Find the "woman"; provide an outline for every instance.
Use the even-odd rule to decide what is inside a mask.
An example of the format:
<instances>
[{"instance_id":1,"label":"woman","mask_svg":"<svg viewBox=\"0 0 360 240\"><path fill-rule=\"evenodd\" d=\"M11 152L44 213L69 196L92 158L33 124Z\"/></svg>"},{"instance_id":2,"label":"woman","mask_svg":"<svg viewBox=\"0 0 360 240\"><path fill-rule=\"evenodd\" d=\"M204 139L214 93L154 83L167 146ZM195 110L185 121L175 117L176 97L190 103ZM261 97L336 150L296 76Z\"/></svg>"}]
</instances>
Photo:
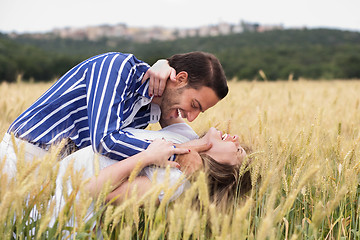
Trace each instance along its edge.
<instances>
[{"instance_id":1,"label":"woman","mask_svg":"<svg viewBox=\"0 0 360 240\"><path fill-rule=\"evenodd\" d=\"M170 201L175 200L190 184L188 180L182 180L182 172L189 176L203 167L208 176L210 197L214 202L219 203L231 199L236 193L239 182L239 170L245 158L246 154L245 150L239 145L238 137L222 133L214 128L210 128L208 132L200 139L187 123L177 123L169 126L158 131L152 131L127 128L126 132L135 138L153 141L147 149L140 153L122 161L112 160L103 156L98 156L100 173L95 177L94 161L95 155L90 147L82 149L62 160L57 181L56 199L57 205L57 210L61 210L63 201L62 192L63 177L67 169L68 164L73 163L75 172L84 169L84 178L90 178L87 188L91 194L95 197L99 194L105 185L109 180L112 188L106 200L116 199L116 203L123 201L127 193L132 193L127 189L137 186L137 195L144 195L151 187L153 181L159 183L164 182L166 177L165 168L157 168L152 165L163 167L167 165L171 165L169 180L170 178L169 188L181 182L170 199ZM250 175L247 173L241 176L243 181L241 184L240 194L248 190L250 186ZM135 168L140 166L142 169L141 173L130 183L127 179ZM179 154L175 162L169 162L168 159L172 154ZM68 195L72 192L70 180L67 183ZM161 192L157 201L162 201L165 192ZM175 142L176 148L173 147Z\"/></svg>"}]
</instances>

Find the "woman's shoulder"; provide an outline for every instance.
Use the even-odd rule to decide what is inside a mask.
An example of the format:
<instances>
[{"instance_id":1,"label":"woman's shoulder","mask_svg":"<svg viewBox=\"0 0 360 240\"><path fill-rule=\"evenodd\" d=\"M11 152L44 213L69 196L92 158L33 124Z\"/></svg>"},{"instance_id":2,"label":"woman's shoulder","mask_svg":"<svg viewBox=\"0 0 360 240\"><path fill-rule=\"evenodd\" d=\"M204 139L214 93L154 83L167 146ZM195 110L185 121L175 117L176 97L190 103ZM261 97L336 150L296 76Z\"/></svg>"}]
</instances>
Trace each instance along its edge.
<instances>
[{"instance_id":1,"label":"woman's shoulder","mask_svg":"<svg viewBox=\"0 0 360 240\"><path fill-rule=\"evenodd\" d=\"M171 141L175 143L181 143L189 141L198 138L198 135L196 133L188 124L184 123L177 123L168 126L158 131L147 130L131 128L127 128L123 129L123 131L139 139L146 140L153 140L159 138L163 138L169 141Z\"/></svg>"}]
</instances>

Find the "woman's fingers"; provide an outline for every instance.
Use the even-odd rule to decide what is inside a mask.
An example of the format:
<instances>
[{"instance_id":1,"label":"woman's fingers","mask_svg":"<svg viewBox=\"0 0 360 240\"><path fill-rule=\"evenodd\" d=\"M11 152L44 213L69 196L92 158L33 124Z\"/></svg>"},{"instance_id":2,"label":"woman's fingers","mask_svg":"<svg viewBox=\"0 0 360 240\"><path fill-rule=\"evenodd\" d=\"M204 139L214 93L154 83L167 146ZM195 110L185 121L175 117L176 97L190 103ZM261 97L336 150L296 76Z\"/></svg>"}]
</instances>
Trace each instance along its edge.
<instances>
[{"instance_id":1,"label":"woman's fingers","mask_svg":"<svg viewBox=\"0 0 360 240\"><path fill-rule=\"evenodd\" d=\"M159 76L158 83L158 93L157 91L158 96L162 96L163 93L165 89L168 79L172 80L170 81L175 81L176 79L176 72L174 68L168 67L170 68L166 71L165 69L162 76ZM154 93L156 93L155 91L154 89Z\"/></svg>"},{"instance_id":2,"label":"woman's fingers","mask_svg":"<svg viewBox=\"0 0 360 240\"><path fill-rule=\"evenodd\" d=\"M148 90L150 98L152 95L153 97L153 92L154 80L152 68L149 68L145 74L142 81L144 82L145 80L149 79L149 90Z\"/></svg>"},{"instance_id":3,"label":"woman's fingers","mask_svg":"<svg viewBox=\"0 0 360 240\"><path fill-rule=\"evenodd\" d=\"M158 82L157 91L157 92L154 90L155 93L157 93L157 96L162 96L164 90L167 82L167 78L168 80L167 76L163 78L159 78Z\"/></svg>"},{"instance_id":4,"label":"woman's fingers","mask_svg":"<svg viewBox=\"0 0 360 240\"><path fill-rule=\"evenodd\" d=\"M149 96L162 96L163 93L168 79L175 81L176 79L176 70L169 66L169 65L167 60L161 59L156 62L145 74L143 79L147 79L150 78L149 85Z\"/></svg>"},{"instance_id":5,"label":"woman's fingers","mask_svg":"<svg viewBox=\"0 0 360 240\"><path fill-rule=\"evenodd\" d=\"M174 68L171 68L170 71L170 80L175 81L176 79L176 72Z\"/></svg>"},{"instance_id":6,"label":"woman's fingers","mask_svg":"<svg viewBox=\"0 0 360 240\"><path fill-rule=\"evenodd\" d=\"M159 91L159 87L161 83L161 82L165 82L163 83L165 86L166 80L161 80L161 76L157 75L160 74L156 72L152 69L149 69L144 76L145 79L148 79L149 77L149 95L150 97L155 96L160 96L158 95Z\"/></svg>"},{"instance_id":7,"label":"woman's fingers","mask_svg":"<svg viewBox=\"0 0 360 240\"><path fill-rule=\"evenodd\" d=\"M161 80L159 76L155 75L154 77L153 75L153 92L154 96L161 96L158 94L159 90L159 84L161 83L158 83L162 81ZM166 80L165 81L166 83Z\"/></svg>"},{"instance_id":8,"label":"woman's fingers","mask_svg":"<svg viewBox=\"0 0 360 240\"><path fill-rule=\"evenodd\" d=\"M151 69L150 69L145 73L148 74L149 82L149 95L150 97L154 96L158 96L159 87L159 83L161 80L159 78L158 73Z\"/></svg>"}]
</instances>

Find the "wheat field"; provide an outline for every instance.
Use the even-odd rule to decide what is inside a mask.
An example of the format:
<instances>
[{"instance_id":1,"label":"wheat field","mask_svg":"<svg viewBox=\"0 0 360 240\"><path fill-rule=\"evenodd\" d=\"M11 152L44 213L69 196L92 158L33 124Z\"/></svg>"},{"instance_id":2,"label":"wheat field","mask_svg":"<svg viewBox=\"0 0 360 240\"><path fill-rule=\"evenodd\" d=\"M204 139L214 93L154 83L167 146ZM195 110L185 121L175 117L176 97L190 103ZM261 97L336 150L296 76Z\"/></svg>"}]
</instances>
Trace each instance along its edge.
<instances>
[{"instance_id":1,"label":"wheat field","mask_svg":"<svg viewBox=\"0 0 360 240\"><path fill-rule=\"evenodd\" d=\"M81 178L81 172L71 174L74 193L66 197L66 205L56 220L54 227L48 227L54 208L54 203L51 198L54 193L55 179L58 169L58 163L56 159L56 149L45 158L29 163L19 161L16 180L7 181L6 174L1 173L0 204L0 229L1 239L10 239L16 237L20 239L98 239L100 232L104 239L293 239L360 239L360 192L359 183L360 161L360 81L301 81L280 82L229 82L230 90L229 95L214 107L198 117L191 125L198 134L205 132L209 127L214 126L225 132L239 135L241 141L251 145L254 151L252 155L251 172L253 189L250 193L236 201L226 209L220 210L209 201L204 175L200 174L183 196L172 203L155 206L155 200L160 189L155 186L150 193L142 198L129 198L119 206L108 205L103 202L106 191L97 199L92 200L80 191L85 183ZM13 120L51 85L47 83L19 83L13 84L1 83L0 88L0 134L3 135ZM91 219L85 222L87 211L93 200L95 212ZM31 219L30 212L35 205L39 212L37 220ZM71 228L65 223L71 218L75 223ZM150 125L149 129L157 130L159 125ZM165 198L171 195L171 191L165 193Z\"/></svg>"}]
</instances>

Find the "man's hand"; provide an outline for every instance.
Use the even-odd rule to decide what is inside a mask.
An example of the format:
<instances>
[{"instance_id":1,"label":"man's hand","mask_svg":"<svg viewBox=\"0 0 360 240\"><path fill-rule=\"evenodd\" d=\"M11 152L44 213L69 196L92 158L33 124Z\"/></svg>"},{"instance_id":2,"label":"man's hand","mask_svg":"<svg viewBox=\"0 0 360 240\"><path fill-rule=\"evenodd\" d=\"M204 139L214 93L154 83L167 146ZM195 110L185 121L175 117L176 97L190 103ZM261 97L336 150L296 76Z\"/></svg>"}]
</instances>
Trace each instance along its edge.
<instances>
[{"instance_id":1,"label":"man's hand","mask_svg":"<svg viewBox=\"0 0 360 240\"><path fill-rule=\"evenodd\" d=\"M143 78L143 82L144 81L149 78L150 78L149 87L149 96L162 96L167 81L170 77L170 80L175 81L176 75L176 70L169 66L169 65L167 60L158 60L145 74Z\"/></svg>"},{"instance_id":2,"label":"man's hand","mask_svg":"<svg viewBox=\"0 0 360 240\"><path fill-rule=\"evenodd\" d=\"M211 148L213 146L210 144L203 144L197 146L189 147L191 150L188 154L178 155L176 160L180 165L180 170L184 172L188 176L195 172L203 167L203 163L199 153L205 152Z\"/></svg>"}]
</instances>

